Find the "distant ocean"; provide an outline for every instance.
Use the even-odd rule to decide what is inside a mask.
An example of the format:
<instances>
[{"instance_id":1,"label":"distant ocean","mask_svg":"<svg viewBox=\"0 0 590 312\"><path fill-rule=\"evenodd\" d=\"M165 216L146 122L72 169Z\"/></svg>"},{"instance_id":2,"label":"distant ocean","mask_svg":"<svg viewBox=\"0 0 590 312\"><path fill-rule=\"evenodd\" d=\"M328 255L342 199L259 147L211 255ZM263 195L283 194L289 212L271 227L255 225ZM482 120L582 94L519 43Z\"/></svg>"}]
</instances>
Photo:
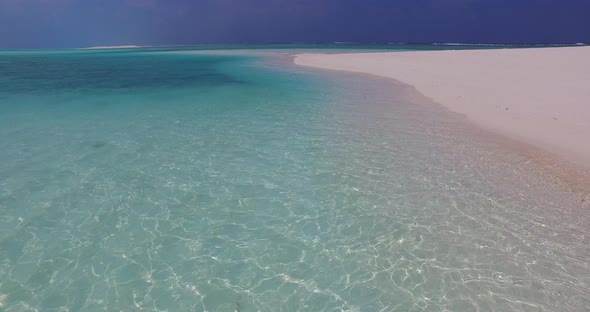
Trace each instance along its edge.
<instances>
[{"instance_id":1,"label":"distant ocean","mask_svg":"<svg viewBox=\"0 0 590 312\"><path fill-rule=\"evenodd\" d=\"M590 309L589 214L578 212L580 198L522 156L501 149L493 140L489 141L464 120L416 93L412 88L382 79L301 68L291 64L289 53L312 50L330 52L474 48L468 47L394 45L364 46L344 45L222 46L94 50L0 51L0 311L517 311L586 311Z\"/></svg>"}]
</instances>

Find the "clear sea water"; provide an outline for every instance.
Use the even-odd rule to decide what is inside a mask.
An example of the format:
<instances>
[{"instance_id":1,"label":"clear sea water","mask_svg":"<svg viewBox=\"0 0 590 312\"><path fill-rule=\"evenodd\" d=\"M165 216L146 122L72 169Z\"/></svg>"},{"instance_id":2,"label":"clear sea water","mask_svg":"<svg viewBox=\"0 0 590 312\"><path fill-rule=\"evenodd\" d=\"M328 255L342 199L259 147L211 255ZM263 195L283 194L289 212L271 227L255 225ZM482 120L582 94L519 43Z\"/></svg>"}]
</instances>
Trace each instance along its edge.
<instances>
[{"instance_id":1,"label":"clear sea water","mask_svg":"<svg viewBox=\"0 0 590 312\"><path fill-rule=\"evenodd\" d=\"M0 311L564 311L590 311L590 213L582 195L573 192L527 158L476 131L462 117L448 112L404 85L360 75L319 71L291 66L289 56L278 53L182 54L171 49L17 52L0 52Z\"/></svg>"}]
</instances>

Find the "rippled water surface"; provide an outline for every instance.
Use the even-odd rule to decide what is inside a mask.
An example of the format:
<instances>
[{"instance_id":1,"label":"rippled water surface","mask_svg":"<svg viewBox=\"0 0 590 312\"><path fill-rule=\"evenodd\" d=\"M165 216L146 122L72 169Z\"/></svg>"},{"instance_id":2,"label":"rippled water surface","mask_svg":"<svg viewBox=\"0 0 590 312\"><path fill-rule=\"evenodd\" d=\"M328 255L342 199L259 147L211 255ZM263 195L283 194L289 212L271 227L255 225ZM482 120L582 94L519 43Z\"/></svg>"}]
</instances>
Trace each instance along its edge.
<instances>
[{"instance_id":1,"label":"rippled water surface","mask_svg":"<svg viewBox=\"0 0 590 312\"><path fill-rule=\"evenodd\" d=\"M519 311L590 311L590 219L587 205L524 157L506 151L475 133L462 117L450 114L402 85L362 76L328 73L289 66L286 56L179 55L157 53L83 52L0 56L0 311Z\"/></svg>"}]
</instances>

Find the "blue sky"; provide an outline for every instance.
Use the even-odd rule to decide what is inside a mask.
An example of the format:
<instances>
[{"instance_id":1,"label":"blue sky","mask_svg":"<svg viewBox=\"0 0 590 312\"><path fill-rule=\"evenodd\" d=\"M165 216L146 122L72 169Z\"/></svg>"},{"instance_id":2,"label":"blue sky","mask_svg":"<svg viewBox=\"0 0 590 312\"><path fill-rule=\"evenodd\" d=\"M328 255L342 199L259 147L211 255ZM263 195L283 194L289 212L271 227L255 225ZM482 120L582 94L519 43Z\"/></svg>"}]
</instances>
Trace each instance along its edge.
<instances>
[{"instance_id":1,"label":"blue sky","mask_svg":"<svg viewBox=\"0 0 590 312\"><path fill-rule=\"evenodd\" d=\"M0 0L0 48L50 48L132 44L143 45L226 43L344 42L423 42L556 43L590 42L590 0Z\"/></svg>"}]
</instances>

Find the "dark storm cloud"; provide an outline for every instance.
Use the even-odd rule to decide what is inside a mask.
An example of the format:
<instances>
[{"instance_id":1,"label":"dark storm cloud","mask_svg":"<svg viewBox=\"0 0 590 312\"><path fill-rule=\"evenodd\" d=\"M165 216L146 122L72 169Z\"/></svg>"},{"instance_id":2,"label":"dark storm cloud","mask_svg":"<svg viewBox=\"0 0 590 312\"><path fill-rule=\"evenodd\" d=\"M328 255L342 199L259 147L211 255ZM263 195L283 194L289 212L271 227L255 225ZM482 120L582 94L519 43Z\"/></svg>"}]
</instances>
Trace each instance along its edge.
<instances>
[{"instance_id":1,"label":"dark storm cloud","mask_svg":"<svg viewBox=\"0 0 590 312\"><path fill-rule=\"evenodd\" d=\"M590 0L345 0L0 0L0 47L71 47L99 45L137 44L144 45L218 43L321 42L346 41L359 42L458 42L555 43L590 42Z\"/></svg>"}]
</instances>

